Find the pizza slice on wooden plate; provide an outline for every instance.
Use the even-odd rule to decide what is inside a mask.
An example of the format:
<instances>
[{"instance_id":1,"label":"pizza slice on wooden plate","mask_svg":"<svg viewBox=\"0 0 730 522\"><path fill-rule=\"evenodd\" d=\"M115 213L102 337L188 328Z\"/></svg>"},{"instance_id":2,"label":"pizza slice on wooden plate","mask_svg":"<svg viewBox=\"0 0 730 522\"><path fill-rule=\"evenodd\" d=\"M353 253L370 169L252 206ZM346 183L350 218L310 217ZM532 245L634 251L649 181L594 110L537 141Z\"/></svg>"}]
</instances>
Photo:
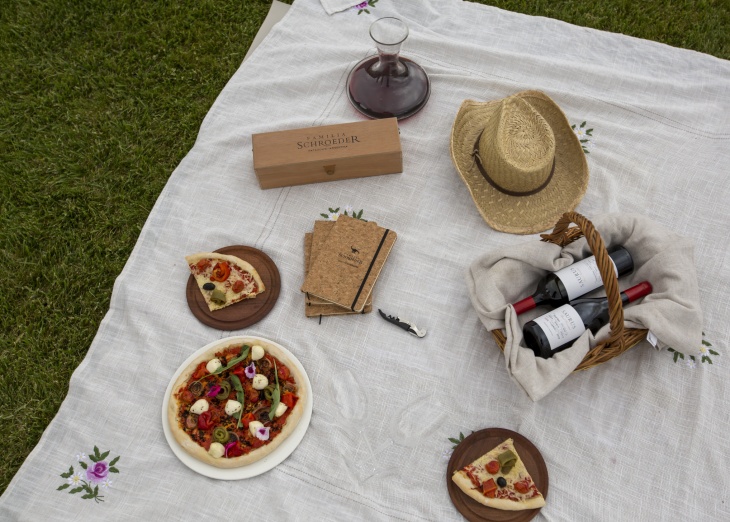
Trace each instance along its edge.
<instances>
[{"instance_id":1,"label":"pizza slice on wooden plate","mask_svg":"<svg viewBox=\"0 0 730 522\"><path fill-rule=\"evenodd\" d=\"M544 497L538 490L514 446L513 439L509 438L493 449L461 469L454 472L452 476L453 482L467 495L481 504L494 508L504 510L526 510L539 508L545 505Z\"/></svg>"},{"instance_id":2,"label":"pizza slice on wooden plate","mask_svg":"<svg viewBox=\"0 0 730 522\"><path fill-rule=\"evenodd\" d=\"M190 254L185 258L191 272L197 283L210 310L215 311L245 299L250 299L265 291L265 286L260 276L251 264L235 256L210 252Z\"/></svg>"}]
</instances>

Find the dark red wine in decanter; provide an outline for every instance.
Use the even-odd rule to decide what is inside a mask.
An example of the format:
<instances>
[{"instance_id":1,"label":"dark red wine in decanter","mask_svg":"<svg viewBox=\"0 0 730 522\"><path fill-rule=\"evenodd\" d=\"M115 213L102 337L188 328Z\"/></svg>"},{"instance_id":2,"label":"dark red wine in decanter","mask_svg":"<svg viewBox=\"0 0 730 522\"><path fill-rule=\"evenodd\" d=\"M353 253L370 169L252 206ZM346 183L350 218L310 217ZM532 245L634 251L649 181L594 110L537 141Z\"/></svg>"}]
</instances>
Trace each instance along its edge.
<instances>
[{"instance_id":1,"label":"dark red wine in decanter","mask_svg":"<svg viewBox=\"0 0 730 522\"><path fill-rule=\"evenodd\" d=\"M364 115L373 118L386 118L393 117L404 119L418 112L428 101L430 94L430 82L426 73L417 63L399 55L401 43L408 37L408 27L398 18L387 17L374 21L370 28L370 34L378 49L378 54L364 59L353 68L348 77L347 86L348 97L353 106Z\"/></svg>"}]
</instances>

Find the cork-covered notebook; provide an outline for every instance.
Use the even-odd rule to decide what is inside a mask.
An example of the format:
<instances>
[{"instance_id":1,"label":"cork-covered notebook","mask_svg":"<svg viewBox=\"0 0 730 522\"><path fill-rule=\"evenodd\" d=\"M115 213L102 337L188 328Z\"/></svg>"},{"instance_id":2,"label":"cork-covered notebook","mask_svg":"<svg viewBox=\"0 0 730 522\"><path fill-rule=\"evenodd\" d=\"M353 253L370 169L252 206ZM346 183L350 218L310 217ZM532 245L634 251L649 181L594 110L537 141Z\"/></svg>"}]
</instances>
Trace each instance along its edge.
<instances>
[{"instance_id":1,"label":"cork-covered notebook","mask_svg":"<svg viewBox=\"0 0 730 522\"><path fill-rule=\"evenodd\" d=\"M314 317L336 315L348 315L364 313L370 313L372 310L371 298L372 300L372 293L361 312L356 312L344 307L337 305L325 300L305 293L305 315L308 317ZM312 259L316 256L317 252L313 246L314 244L313 239L316 233L306 233L304 243L305 278L308 273ZM317 221L327 226L318 228L315 224L315 230L325 228L327 233L324 237L329 233L334 222L328 221Z\"/></svg>"},{"instance_id":2,"label":"cork-covered notebook","mask_svg":"<svg viewBox=\"0 0 730 522\"><path fill-rule=\"evenodd\" d=\"M362 311L372 291L374 285L397 237L394 231L378 226L375 222L369 222L341 215L335 223L316 257L312 259L310 269L301 288L303 292L357 312Z\"/></svg>"}]
</instances>

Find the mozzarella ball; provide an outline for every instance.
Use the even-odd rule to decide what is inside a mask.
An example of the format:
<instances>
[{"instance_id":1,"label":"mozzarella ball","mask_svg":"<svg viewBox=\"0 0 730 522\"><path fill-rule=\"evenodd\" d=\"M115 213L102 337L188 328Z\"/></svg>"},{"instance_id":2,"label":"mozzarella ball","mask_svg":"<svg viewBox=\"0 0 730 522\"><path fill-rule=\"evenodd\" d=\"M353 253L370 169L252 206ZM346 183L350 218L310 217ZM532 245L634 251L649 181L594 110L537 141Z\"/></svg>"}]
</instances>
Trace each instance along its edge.
<instances>
[{"instance_id":1,"label":"mozzarella ball","mask_svg":"<svg viewBox=\"0 0 730 522\"><path fill-rule=\"evenodd\" d=\"M228 400L225 406L225 412L230 416L232 416L239 412L242 408L242 404L235 400Z\"/></svg>"},{"instance_id":2,"label":"mozzarella ball","mask_svg":"<svg viewBox=\"0 0 730 522\"><path fill-rule=\"evenodd\" d=\"M252 387L257 390L262 390L268 386L269 382L266 376L262 374L256 374L253 379L252 383Z\"/></svg>"},{"instance_id":3,"label":"mozzarella ball","mask_svg":"<svg viewBox=\"0 0 730 522\"><path fill-rule=\"evenodd\" d=\"M214 458L218 458L222 457L225 453L225 447L221 443L217 442L213 442L210 446L208 452L209 455Z\"/></svg>"},{"instance_id":4,"label":"mozzarella ball","mask_svg":"<svg viewBox=\"0 0 730 522\"><path fill-rule=\"evenodd\" d=\"M251 421L249 424L249 431L254 437L256 434L256 430L263 427L263 423L262 423L258 421Z\"/></svg>"},{"instance_id":5,"label":"mozzarella ball","mask_svg":"<svg viewBox=\"0 0 730 522\"><path fill-rule=\"evenodd\" d=\"M199 399L190 407L190 412L194 414L201 414L209 409L209 403L204 399Z\"/></svg>"},{"instance_id":6,"label":"mozzarella ball","mask_svg":"<svg viewBox=\"0 0 730 522\"><path fill-rule=\"evenodd\" d=\"M286 411L288 408L286 404L280 402L277 407L275 411L275 417L279 417L283 415Z\"/></svg>"},{"instance_id":7,"label":"mozzarella ball","mask_svg":"<svg viewBox=\"0 0 730 522\"><path fill-rule=\"evenodd\" d=\"M265 353L264 348L259 345L254 345L251 350L251 359L254 361L258 360L264 357Z\"/></svg>"},{"instance_id":8,"label":"mozzarella ball","mask_svg":"<svg viewBox=\"0 0 730 522\"><path fill-rule=\"evenodd\" d=\"M211 374L216 371L216 370L222 366L222 362L217 358L216 358L209 360L206 366L206 370Z\"/></svg>"}]
</instances>

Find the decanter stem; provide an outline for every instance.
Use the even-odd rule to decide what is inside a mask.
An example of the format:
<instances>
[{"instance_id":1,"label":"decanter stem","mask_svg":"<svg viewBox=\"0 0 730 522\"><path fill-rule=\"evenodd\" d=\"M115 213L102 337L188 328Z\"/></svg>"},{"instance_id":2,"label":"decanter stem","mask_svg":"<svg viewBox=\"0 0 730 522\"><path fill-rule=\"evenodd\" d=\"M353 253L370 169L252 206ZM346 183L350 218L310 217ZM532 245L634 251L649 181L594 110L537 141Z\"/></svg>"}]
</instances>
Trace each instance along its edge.
<instances>
[{"instance_id":1,"label":"decanter stem","mask_svg":"<svg viewBox=\"0 0 730 522\"><path fill-rule=\"evenodd\" d=\"M400 61L398 53L386 53L379 50L378 57L378 61L373 64L369 70L370 73L374 76L382 76L399 77L406 76L408 73L407 67Z\"/></svg>"}]
</instances>

